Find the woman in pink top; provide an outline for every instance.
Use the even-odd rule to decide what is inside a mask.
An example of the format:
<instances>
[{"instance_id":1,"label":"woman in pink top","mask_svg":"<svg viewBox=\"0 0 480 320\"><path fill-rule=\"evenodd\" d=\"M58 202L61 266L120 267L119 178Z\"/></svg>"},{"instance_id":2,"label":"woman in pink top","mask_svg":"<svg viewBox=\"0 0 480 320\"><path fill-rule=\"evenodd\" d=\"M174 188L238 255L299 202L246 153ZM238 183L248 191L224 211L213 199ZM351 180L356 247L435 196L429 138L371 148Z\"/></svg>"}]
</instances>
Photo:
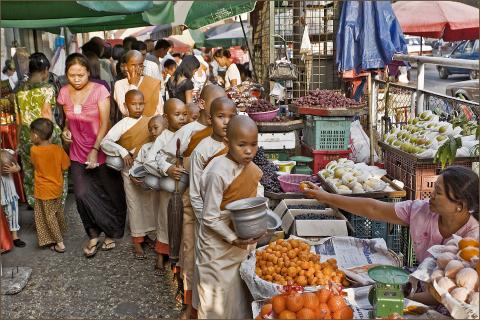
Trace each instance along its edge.
<instances>
[{"instance_id":1,"label":"woman in pink top","mask_svg":"<svg viewBox=\"0 0 480 320\"><path fill-rule=\"evenodd\" d=\"M409 227L417 260L422 261L429 256L428 249L432 246L446 243L454 234L463 237L479 238L479 224L478 220L479 206L479 177L475 172L463 167L453 166L442 171L435 184L430 200L412 200L396 203L390 203L366 198L341 196L325 192L313 184L309 183L309 188L305 190L305 194L321 202L369 219L407 226Z\"/></svg>"},{"instance_id":2,"label":"woman in pink top","mask_svg":"<svg viewBox=\"0 0 480 320\"><path fill-rule=\"evenodd\" d=\"M76 53L67 57L65 71L69 84L62 88L57 99L66 114L66 123L62 135L65 142L70 143L71 172L78 211L90 240L83 250L86 257L92 257L96 254L99 244L99 237L103 231L105 238L102 247L103 251L115 248L115 239L123 237L126 215L126 205L122 179L120 173L109 168L105 164L106 155L100 150L100 144L108 129L110 108L110 95L105 86L89 81L90 69L88 60L84 55Z\"/></svg>"}]
</instances>

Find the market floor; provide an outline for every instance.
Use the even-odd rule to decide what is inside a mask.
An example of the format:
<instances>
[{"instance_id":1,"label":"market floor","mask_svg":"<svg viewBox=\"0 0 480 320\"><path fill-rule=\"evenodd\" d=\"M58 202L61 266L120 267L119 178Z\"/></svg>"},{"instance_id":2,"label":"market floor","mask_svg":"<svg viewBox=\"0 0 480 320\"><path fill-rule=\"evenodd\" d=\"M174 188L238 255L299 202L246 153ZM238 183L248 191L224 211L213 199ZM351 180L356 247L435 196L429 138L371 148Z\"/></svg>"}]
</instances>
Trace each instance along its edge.
<instances>
[{"instance_id":1,"label":"market floor","mask_svg":"<svg viewBox=\"0 0 480 320\"><path fill-rule=\"evenodd\" d=\"M117 242L117 247L111 251L99 251L93 259L85 259L81 249L87 239L75 205L74 196L68 195L65 213L69 229L65 239L67 251L61 254L45 249L38 249L33 216L33 211L28 211L21 205L20 220L20 236L28 245L24 248L14 248L11 252L1 255L2 267L19 266L32 267L32 273L27 286L17 295L1 295L0 319L78 319L177 318L181 307L174 299L175 288L171 281L172 273L168 271L162 276L154 276L155 253L150 249L145 250L149 258L143 261L135 260L132 253L130 238L127 231L123 239Z\"/></svg>"}]
</instances>

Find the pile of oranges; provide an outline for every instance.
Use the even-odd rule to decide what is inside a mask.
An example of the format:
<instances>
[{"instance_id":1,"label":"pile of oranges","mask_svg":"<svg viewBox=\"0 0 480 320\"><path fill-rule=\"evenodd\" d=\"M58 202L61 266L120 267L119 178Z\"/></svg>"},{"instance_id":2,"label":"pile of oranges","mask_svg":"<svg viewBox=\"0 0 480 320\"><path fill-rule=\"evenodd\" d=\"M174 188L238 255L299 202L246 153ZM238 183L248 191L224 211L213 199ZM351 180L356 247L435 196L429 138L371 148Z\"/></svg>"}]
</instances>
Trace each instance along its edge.
<instances>
[{"instance_id":1,"label":"pile of oranges","mask_svg":"<svg viewBox=\"0 0 480 320\"><path fill-rule=\"evenodd\" d=\"M302 293L292 292L275 296L267 304L263 305L260 314L255 318L258 320L270 318L279 319L339 319L346 320L353 319L353 311L341 295L334 292L327 288L323 288L316 292Z\"/></svg>"},{"instance_id":2,"label":"pile of oranges","mask_svg":"<svg viewBox=\"0 0 480 320\"><path fill-rule=\"evenodd\" d=\"M339 284L345 287L350 285L344 273L338 269L336 259L330 259L322 263L320 261L320 256L314 253L310 252L310 245L303 241L297 239L287 240L280 239L269 244L266 249L256 252L256 274L264 280L282 285L289 285L310 286L327 285L331 282Z\"/></svg>"},{"instance_id":3,"label":"pile of oranges","mask_svg":"<svg viewBox=\"0 0 480 320\"><path fill-rule=\"evenodd\" d=\"M458 254L463 260L467 261L471 261L475 257L479 257L480 255L480 243L477 239L469 238L462 238L458 243L458 247L459 251Z\"/></svg>"}]
</instances>

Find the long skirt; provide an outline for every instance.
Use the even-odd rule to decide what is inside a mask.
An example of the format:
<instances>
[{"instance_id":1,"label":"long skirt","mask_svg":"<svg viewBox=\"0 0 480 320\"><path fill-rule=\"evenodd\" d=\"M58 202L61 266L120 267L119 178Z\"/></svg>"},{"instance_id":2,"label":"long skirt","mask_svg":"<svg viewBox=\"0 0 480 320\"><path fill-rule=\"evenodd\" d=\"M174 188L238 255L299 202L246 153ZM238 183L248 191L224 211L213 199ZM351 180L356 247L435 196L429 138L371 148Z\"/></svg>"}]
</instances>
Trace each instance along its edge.
<instances>
[{"instance_id":1,"label":"long skirt","mask_svg":"<svg viewBox=\"0 0 480 320\"><path fill-rule=\"evenodd\" d=\"M71 166L71 170L77 207L78 211L87 234L91 239L99 237L102 231L106 237L117 239L122 238L124 234L127 207L126 204L125 195L121 173L110 168L103 164L94 169L86 169L86 165L72 160Z\"/></svg>"},{"instance_id":2,"label":"long skirt","mask_svg":"<svg viewBox=\"0 0 480 320\"><path fill-rule=\"evenodd\" d=\"M56 199L47 200L35 199L34 215L37 234L38 242L39 246L43 246L55 243L63 242L63 234L65 234L67 228L64 215L64 209L61 197Z\"/></svg>"},{"instance_id":3,"label":"long skirt","mask_svg":"<svg viewBox=\"0 0 480 320\"><path fill-rule=\"evenodd\" d=\"M28 125L22 125L20 129L20 136L19 153L21 161L23 174L24 187L27 203L32 207L34 207L34 171L32 163L31 164L30 149L33 145L30 137L30 129ZM58 126L54 125L54 130L51 139L52 143L62 146L61 135L61 130ZM68 188L68 172L64 172L64 186L63 190L62 199L64 205L67 196Z\"/></svg>"},{"instance_id":4,"label":"long skirt","mask_svg":"<svg viewBox=\"0 0 480 320\"><path fill-rule=\"evenodd\" d=\"M170 200L172 194L170 192L162 191L158 191L156 194L156 202L157 206L156 211L156 244L155 251L159 254L169 255L168 228L168 204Z\"/></svg>"}]
</instances>

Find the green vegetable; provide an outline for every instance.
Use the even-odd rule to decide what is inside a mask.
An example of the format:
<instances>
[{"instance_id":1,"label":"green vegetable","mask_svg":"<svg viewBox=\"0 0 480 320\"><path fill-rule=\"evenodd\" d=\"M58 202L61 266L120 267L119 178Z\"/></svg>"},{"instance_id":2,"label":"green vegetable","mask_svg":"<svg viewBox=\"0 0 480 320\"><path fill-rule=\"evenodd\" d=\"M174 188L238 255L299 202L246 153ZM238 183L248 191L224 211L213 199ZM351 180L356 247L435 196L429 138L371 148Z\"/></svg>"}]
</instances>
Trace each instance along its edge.
<instances>
[{"instance_id":1,"label":"green vegetable","mask_svg":"<svg viewBox=\"0 0 480 320\"><path fill-rule=\"evenodd\" d=\"M449 137L447 141L441 146L438 149L434 159L435 162L440 162L442 167L442 169L446 167L447 164L450 165L454 163L456 156L457 149L462 147L462 145L461 138L455 138Z\"/></svg>"}]
</instances>

